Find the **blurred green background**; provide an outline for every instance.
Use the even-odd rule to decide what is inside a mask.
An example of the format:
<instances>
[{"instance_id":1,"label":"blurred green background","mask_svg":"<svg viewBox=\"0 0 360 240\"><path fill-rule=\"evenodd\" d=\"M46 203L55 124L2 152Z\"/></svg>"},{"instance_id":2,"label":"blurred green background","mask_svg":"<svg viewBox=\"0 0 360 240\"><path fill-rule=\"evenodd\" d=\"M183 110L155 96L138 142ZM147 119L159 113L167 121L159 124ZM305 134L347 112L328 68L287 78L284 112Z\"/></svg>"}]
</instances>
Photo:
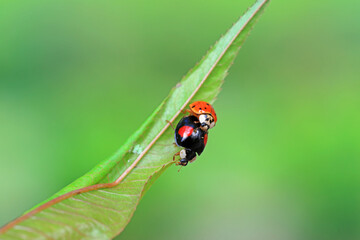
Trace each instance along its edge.
<instances>
[{"instance_id":1,"label":"blurred green background","mask_svg":"<svg viewBox=\"0 0 360 240\"><path fill-rule=\"evenodd\" d=\"M206 150L198 160L178 173L175 166L161 176L141 202L132 220L119 239L234 239L271 240L308 239L345 240L360 239L360 80L360 3L356 1L272 1L243 47L214 106L220 120L211 133ZM207 50L254 1L250 0L235 1L231 0L133 1L14 1L0 1L0 225L4 224L43 200L88 171L99 162L111 156L142 123L188 70L204 55Z\"/></svg>"}]
</instances>

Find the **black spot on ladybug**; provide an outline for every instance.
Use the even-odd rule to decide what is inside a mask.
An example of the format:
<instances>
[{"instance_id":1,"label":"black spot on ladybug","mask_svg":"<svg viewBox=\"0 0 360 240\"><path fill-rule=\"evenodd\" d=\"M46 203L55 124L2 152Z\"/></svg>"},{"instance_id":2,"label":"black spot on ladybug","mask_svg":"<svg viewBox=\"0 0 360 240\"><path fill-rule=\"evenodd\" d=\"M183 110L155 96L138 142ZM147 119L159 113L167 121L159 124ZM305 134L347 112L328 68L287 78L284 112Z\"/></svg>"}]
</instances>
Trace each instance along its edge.
<instances>
[{"instance_id":1,"label":"black spot on ladybug","mask_svg":"<svg viewBox=\"0 0 360 240\"><path fill-rule=\"evenodd\" d=\"M199 110L202 110L202 108L199 108Z\"/></svg>"},{"instance_id":2,"label":"black spot on ladybug","mask_svg":"<svg viewBox=\"0 0 360 240\"><path fill-rule=\"evenodd\" d=\"M208 109L206 107L203 109Z\"/></svg>"},{"instance_id":3,"label":"black spot on ladybug","mask_svg":"<svg viewBox=\"0 0 360 240\"><path fill-rule=\"evenodd\" d=\"M194 105L190 108L195 108L195 105Z\"/></svg>"}]
</instances>

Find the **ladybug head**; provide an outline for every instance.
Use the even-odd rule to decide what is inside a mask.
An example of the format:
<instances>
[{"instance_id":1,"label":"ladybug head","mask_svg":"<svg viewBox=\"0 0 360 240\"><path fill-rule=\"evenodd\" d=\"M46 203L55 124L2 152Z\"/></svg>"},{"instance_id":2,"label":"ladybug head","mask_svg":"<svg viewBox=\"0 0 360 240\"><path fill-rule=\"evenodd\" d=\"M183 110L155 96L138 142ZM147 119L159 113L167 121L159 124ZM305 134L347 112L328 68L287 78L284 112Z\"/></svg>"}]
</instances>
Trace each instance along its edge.
<instances>
[{"instance_id":1,"label":"ladybug head","mask_svg":"<svg viewBox=\"0 0 360 240\"><path fill-rule=\"evenodd\" d=\"M199 115L199 121L201 125L201 129L207 131L209 129L213 128L215 126L215 122L213 116L210 114L203 114Z\"/></svg>"}]
</instances>

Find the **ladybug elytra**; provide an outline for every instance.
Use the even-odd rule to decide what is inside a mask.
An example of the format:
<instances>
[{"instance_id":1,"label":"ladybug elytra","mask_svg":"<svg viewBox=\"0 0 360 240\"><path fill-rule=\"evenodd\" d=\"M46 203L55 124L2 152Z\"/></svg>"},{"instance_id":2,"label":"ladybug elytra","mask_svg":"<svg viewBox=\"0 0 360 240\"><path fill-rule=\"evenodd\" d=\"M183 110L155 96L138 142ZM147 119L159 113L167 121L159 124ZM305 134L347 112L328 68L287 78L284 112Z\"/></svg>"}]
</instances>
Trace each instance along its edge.
<instances>
[{"instance_id":1,"label":"ladybug elytra","mask_svg":"<svg viewBox=\"0 0 360 240\"><path fill-rule=\"evenodd\" d=\"M197 116L201 124L201 127L209 129L214 127L217 121L217 116L214 109L211 104L208 103L203 101L196 101L189 105L190 109L188 112L193 115Z\"/></svg>"}]
</instances>

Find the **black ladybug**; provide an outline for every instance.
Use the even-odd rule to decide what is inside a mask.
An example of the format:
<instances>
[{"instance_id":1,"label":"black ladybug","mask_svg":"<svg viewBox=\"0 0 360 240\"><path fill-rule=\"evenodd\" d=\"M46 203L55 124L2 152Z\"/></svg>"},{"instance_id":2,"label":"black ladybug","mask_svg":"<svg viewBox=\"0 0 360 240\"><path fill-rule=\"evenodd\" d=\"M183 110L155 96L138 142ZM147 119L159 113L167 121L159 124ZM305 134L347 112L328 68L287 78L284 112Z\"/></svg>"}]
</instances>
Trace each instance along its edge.
<instances>
[{"instance_id":1,"label":"black ladybug","mask_svg":"<svg viewBox=\"0 0 360 240\"><path fill-rule=\"evenodd\" d=\"M195 116L191 115L182 118L177 125L175 132L175 142L177 145L186 148L175 154L173 159L175 160L175 156L180 155L181 160L178 163L178 165L186 166L190 160L190 163L196 159L196 154L200 156L204 149L206 145L207 141L208 133L200 128L201 125L198 118Z\"/></svg>"}]
</instances>

